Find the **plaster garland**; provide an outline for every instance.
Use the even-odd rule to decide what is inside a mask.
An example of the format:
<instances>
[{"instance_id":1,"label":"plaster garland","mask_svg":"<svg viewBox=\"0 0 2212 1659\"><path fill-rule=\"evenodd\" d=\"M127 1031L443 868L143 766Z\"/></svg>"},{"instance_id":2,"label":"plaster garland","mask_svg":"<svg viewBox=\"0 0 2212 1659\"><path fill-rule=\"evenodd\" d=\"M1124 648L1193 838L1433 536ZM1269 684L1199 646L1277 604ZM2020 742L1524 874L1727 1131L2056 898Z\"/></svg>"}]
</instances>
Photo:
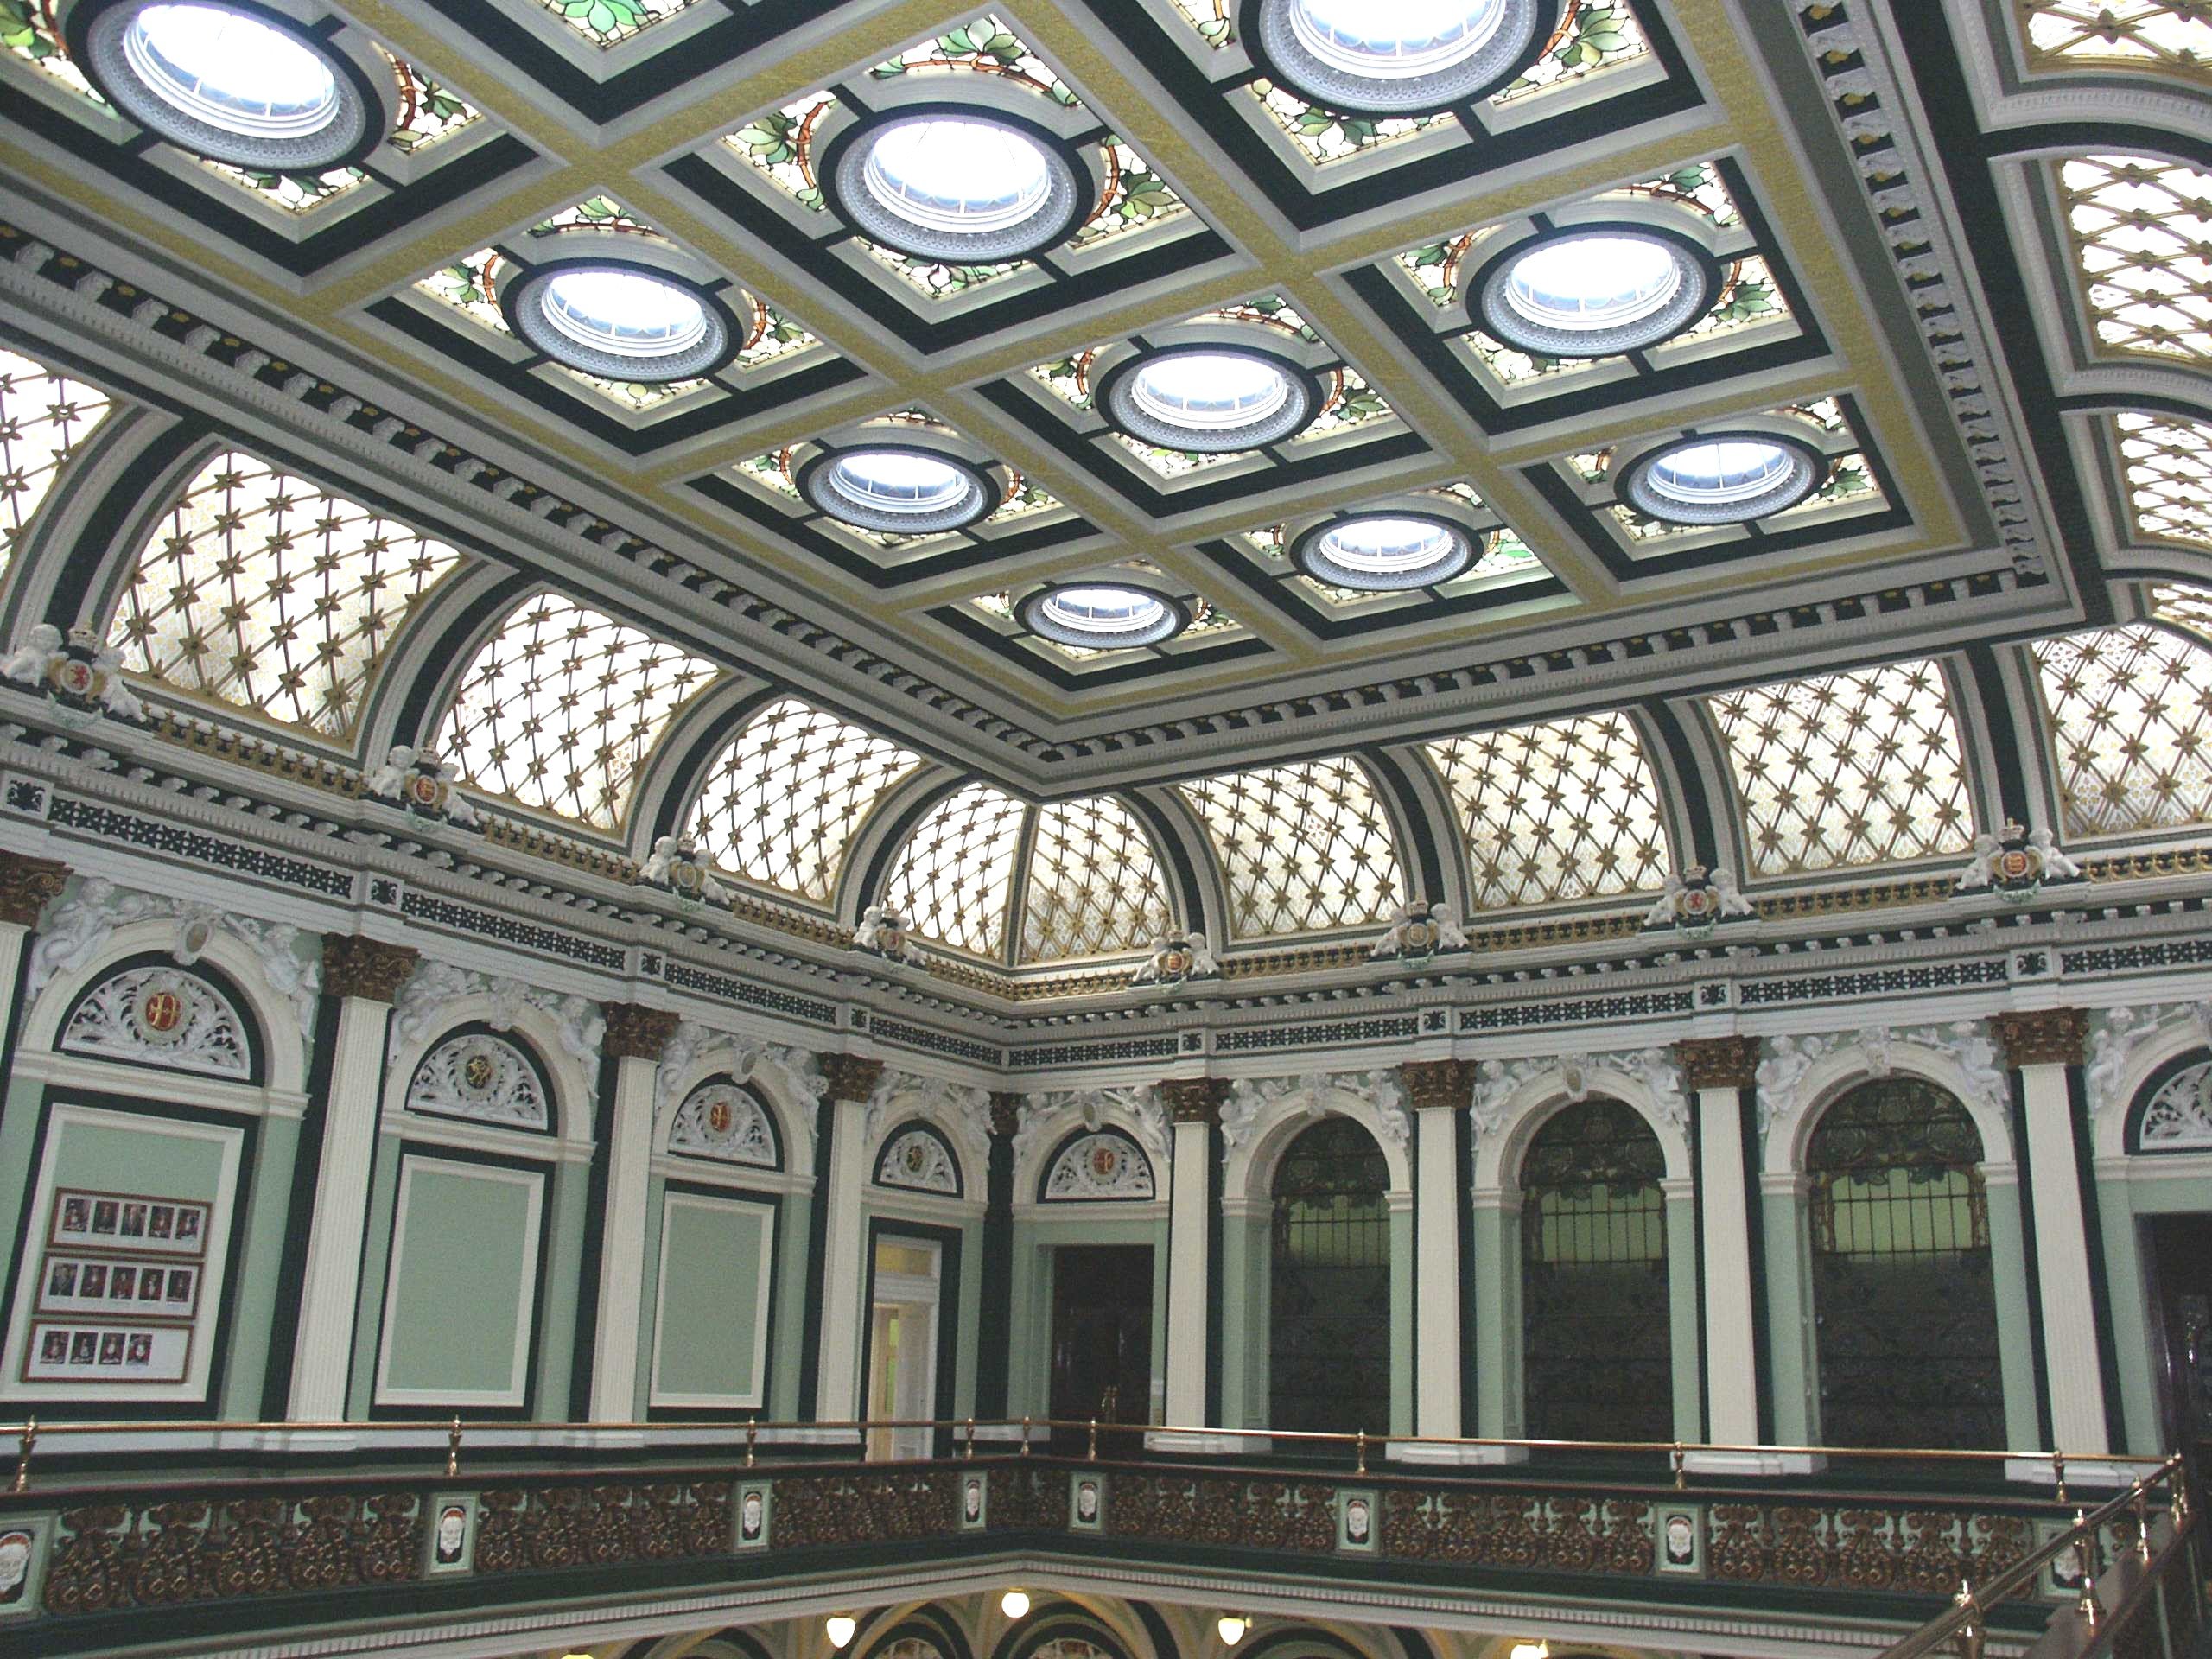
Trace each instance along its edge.
<instances>
[{"instance_id":1,"label":"plaster garland","mask_svg":"<svg viewBox=\"0 0 2212 1659\"><path fill-rule=\"evenodd\" d=\"M582 1070L587 1094L595 1093L607 1022L599 1003L588 997L537 989L511 977L492 977L445 963L425 959L401 988L394 1006L387 1046L387 1062L396 1062L406 1046L426 1040L442 1024L452 1002L468 996L488 995L493 1005L486 1023L500 1033L511 1031L525 1007L543 1011L555 1021L561 1047Z\"/></svg>"},{"instance_id":2,"label":"plaster garland","mask_svg":"<svg viewBox=\"0 0 2212 1659\"><path fill-rule=\"evenodd\" d=\"M675 1103L671 1094L677 1081L703 1062L718 1062L738 1084L750 1083L765 1065L779 1070L793 1091L817 1103L827 1094L828 1083L814 1052L785 1045L754 1042L690 1020L683 1020L664 1049L656 1080L656 1117L664 1122ZM803 1114L810 1140L815 1138L818 1127L812 1114Z\"/></svg>"},{"instance_id":3,"label":"plaster garland","mask_svg":"<svg viewBox=\"0 0 2212 1659\"><path fill-rule=\"evenodd\" d=\"M1590 1096L1593 1071L1611 1069L1634 1078L1649 1093L1662 1120L1679 1131L1687 1133L1690 1119L1689 1103L1679 1063L1669 1047L1652 1046L1641 1049L1481 1062L1478 1070L1471 1109L1478 1137L1498 1135L1511 1126L1505 1113L1508 1102L1526 1083L1556 1071L1560 1073L1569 1101L1579 1103Z\"/></svg>"},{"instance_id":4,"label":"plaster garland","mask_svg":"<svg viewBox=\"0 0 2212 1659\"><path fill-rule=\"evenodd\" d=\"M1802 1037L1782 1036L1770 1039L1757 1071L1758 1128L1763 1138L1774 1124L1795 1118L1805 1108L1804 1081L1818 1064L1833 1056L1857 1047L1863 1053L1867 1075L1878 1080L1893 1075L1899 1045L1910 1045L1936 1052L1951 1061L1963 1073L1968 1087L1967 1104L2002 1115L2009 1107L2010 1086L1994 1045L1981 1020L1961 1020L1946 1025L1900 1028L1884 1027Z\"/></svg>"},{"instance_id":5,"label":"plaster garland","mask_svg":"<svg viewBox=\"0 0 2212 1659\"><path fill-rule=\"evenodd\" d=\"M1026 1097L1016 1116L1017 1127L1011 1144L1015 1168L1023 1168L1046 1133L1070 1109L1077 1109L1084 1129L1096 1132L1104 1122L1106 1109L1118 1109L1132 1122L1135 1139L1163 1176L1172 1160L1172 1137L1165 1109L1149 1085L1065 1091L1050 1091Z\"/></svg>"},{"instance_id":6,"label":"plaster garland","mask_svg":"<svg viewBox=\"0 0 2212 1659\"><path fill-rule=\"evenodd\" d=\"M900 1102L901 1116L933 1116L951 1128L979 1160L988 1160L990 1132L990 1103L988 1090L887 1068L868 1102L864 1121L864 1140L874 1146L883 1131L893 1101Z\"/></svg>"},{"instance_id":7,"label":"plaster garland","mask_svg":"<svg viewBox=\"0 0 2212 1659\"><path fill-rule=\"evenodd\" d=\"M2136 1053L2154 1038L2186 1032L2196 1043L2212 1048L2212 1000L2126 1006L2097 1011L2092 1016L2085 1073L2093 1116L2125 1109L2131 1104L2119 1087Z\"/></svg>"},{"instance_id":8,"label":"plaster garland","mask_svg":"<svg viewBox=\"0 0 2212 1659\"><path fill-rule=\"evenodd\" d=\"M1375 1113L1382 1138L1402 1151L1410 1139L1412 1126L1402 1084L1395 1067L1350 1073L1314 1072L1298 1077L1236 1080L1220 1114L1224 1160L1254 1135L1259 1118L1273 1106L1304 1096L1306 1116L1317 1120L1327 1113L1327 1096L1332 1092L1345 1093L1363 1103Z\"/></svg>"}]
</instances>

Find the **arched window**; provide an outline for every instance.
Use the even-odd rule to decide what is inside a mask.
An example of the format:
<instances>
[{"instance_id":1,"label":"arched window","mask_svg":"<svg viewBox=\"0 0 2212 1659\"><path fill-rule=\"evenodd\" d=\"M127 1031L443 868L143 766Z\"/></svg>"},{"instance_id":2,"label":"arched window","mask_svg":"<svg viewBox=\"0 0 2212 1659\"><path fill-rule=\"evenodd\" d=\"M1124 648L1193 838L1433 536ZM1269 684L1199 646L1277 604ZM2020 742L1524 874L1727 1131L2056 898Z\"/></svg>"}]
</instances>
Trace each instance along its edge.
<instances>
[{"instance_id":1,"label":"arched window","mask_svg":"<svg viewBox=\"0 0 2212 1659\"><path fill-rule=\"evenodd\" d=\"M1387 1163L1378 1145L1357 1122L1332 1116L1303 1131L1283 1153L1275 1173L1271 1231L1270 1427L1286 1431L1387 1433L1390 1420L1390 1249Z\"/></svg>"},{"instance_id":2,"label":"arched window","mask_svg":"<svg viewBox=\"0 0 2212 1659\"><path fill-rule=\"evenodd\" d=\"M1653 1128L1630 1107L1608 1098L1569 1104L1543 1124L1529 1145L1522 1172L1523 1370L1526 1433L1537 1439L1660 1440L1673 1438L1672 1361L1662 1151Z\"/></svg>"},{"instance_id":3,"label":"arched window","mask_svg":"<svg viewBox=\"0 0 2212 1659\"><path fill-rule=\"evenodd\" d=\"M1861 1084L1826 1109L1810 1140L1807 1159L1821 1440L1837 1446L2000 1449L2005 1444L1999 1341L1980 1136L1967 1113L1950 1094L1923 1079L1893 1077Z\"/></svg>"}]
</instances>

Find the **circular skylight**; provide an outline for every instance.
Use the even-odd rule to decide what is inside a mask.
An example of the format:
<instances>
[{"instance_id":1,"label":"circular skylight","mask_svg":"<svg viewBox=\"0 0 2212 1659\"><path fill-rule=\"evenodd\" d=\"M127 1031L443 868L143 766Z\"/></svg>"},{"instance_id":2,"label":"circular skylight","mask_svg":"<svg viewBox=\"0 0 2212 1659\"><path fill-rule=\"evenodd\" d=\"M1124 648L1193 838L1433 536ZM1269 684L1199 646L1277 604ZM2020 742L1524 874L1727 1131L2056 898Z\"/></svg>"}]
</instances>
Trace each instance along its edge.
<instances>
[{"instance_id":1,"label":"circular skylight","mask_svg":"<svg viewBox=\"0 0 2212 1659\"><path fill-rule=\"evenodd\" d=\"M1711 266L1675 237L1631 229L1611 228L1560 232L1507 254L1491 268L1481 286L1482 320L1506 344L1545 356L1596 357L1639 349L1656 344L1688 327L1707 309L1713 286Z\"/></svg>"},{"instance_id":2,"label":"circular skylight","mask_svg":"<svg viewBox=\"0 0 2212 1659\"><path fill-rule=\"evenodd\" d=\"M1261 0L1258 34L1262 50L1292 86L1328 109L1403 114L1433 111L1484 94L1512 76L1536 43L1547 14L1556 15L1556 0Z\"/></svg>"},{"instance_id":3,"label":"circular skylight","mask_svg":"<svg viewBox=\"0 0 2212 1659\"><path fill-rule=\"evenodd\" d=\"M841 152L832 174L837 203L864 234L909 254L945 260L998 261L1024 257L1060 242L1075 229L1075 216L1087 200L1072 165L1052 143L1015 122L978 111L955 114L939 111L896 118L862 130Z\"/></svg>"},{"instance_id":4,"label":"circular skylight","mask_svg":"<svg viewBox=\"0 0 2212 1659\"><path fill-rule=\"evenodd\" d=\"M1104 582L1051 588L1033 595L1021 605L1021 619L1033 632L1060 644L1096 649L1126 648L1159 643L1179 632L1188 621L1184 611L1172 601L1147 589Z\"/></svg>"},{"instance_id":5,"label":"circular skylight","mask_svg":"<svg viewBox=\"0 0 2212 1659\"><path fill-rule=\"evenodd\" d=\"M857 527L881 533L921 535L956 529L985 516L997 505L997 493L978 469L932 451L912 447L886 446L836 452L811 462L798 480L803 492L823 511Z\"/></svg>"},{"instance_id":6,"label":"circular skylight","mask_svg":"<svg viewBox=\"0 0 2212 1659\"><path fill-rule=\"evenodd\" d=\"M603 263L563 265L511 282L507 309L513 326L528 343L572 369L625 381L658 383L699 377L717 367L727 355L730 332L721 311L697 286L666 273L626 264Z\"/></svg>"},{"instance_id":7,"label":"circular skylight","mask_svg":"<svg viewBox=\"0 0 2212 1659\"><path fill-rule=\"evenodd\" d=\"M1662 520L1686 524L1711 524L1747 522L1795 505L1814 489L1823 462L1810 445L1755 432L1702 436L1673 443L1640 458L1629 471L1622 492L1630 505Z\"/></svg>"},{"instance_id":8,"label":"circular skylight","mask_svg":"<svg viewBox=\"0 0 2212 1659\"><path fill-rule=\"evenodd\" d=\"M1233 347L1190 346L1166 349L1141 356L1110 377L1104 395L1105 413L1120 429L1143 441L1191 452L1224 453L1247 449L1290 435L1307 424L1318 404L1312 381L1287 361L1260 352Z\"/></svg>"},{"instance_id":9,"label":"circular skylight","mask_svg":"<svg viewBox=\"0 0 2212 1659\"><path fill-rule=\"evenodd\" d=\"M1294 558L1301 569L1318 580L1357 591L1390 592L1428 586L1459 575L1474 559L1475 543L1468 531L1446 519L1421 514L1368 514L1319 527L1300 537L1294 546Z\"/></svg>"},{"instance_id":10,"label":"circular skylight","mask_svg":"<svg viewBox=\"0 0 2212 1659\"><path fill-rule=\"evenodd\" d=\"M165 138L207 158L242 166L297 169L328 168L348 156L369 137L369 105L355 78L326 47L292 28L222 4L153 3L112 6L95 19L87 39L87 65L103 89L131 118Z\"/></svg>"}]
</instances>

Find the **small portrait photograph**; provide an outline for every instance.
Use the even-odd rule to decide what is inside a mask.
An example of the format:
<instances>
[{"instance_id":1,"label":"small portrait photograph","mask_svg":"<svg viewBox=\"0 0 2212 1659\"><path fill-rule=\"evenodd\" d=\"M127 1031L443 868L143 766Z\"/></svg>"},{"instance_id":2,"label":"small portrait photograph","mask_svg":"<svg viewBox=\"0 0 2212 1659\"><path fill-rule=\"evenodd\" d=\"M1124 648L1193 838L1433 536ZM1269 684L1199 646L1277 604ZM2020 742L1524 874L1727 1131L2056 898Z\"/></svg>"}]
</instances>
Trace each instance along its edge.
<instances>
[{"instance_id":1,"label":"small portrait photograph","mask_svg":"<svg viewBox=\"0 0 2212 1659\"><path fill-rule=\"evenodd\" d=\"M159 1302L163 1296L164 1274L160 1269L148 1269L141 1274L137 1298L140 1302Z\"/></svg>"},{"instance_id":2,"label":"small portrait photograph","mask_svg":"<svg viewBox=\"0 0 2212 1659\"><path fill-rule=\"evenodd\" d=\"M435 1542L435 1559L438 1565L448 1567L457 1565L461 1560L466 1541L467 1513L464 1507L457 1503L450 1503L440 1510L438 1516Z\"/></svg>"},{"instance_id":3,"label":"small portrait photograph","mask_svg":"<svg viewBox=\"0 0 2212 1659\"><path fill-rule=\"evenodd\" d=\"M1103 1529L1103 1482L1096 1476L1078 1474L1072 1477L1072 1524L1079 1529L1097 1530Z\"/></svg>"},{"instance_id":4,"label":"small portrait photograph","mask_svg":"<svg viewBox=\"0 0 2212 1659\"><path fill-rule=\"evenodd\" d=\"M65 1199L62 1209L61 1230L67 1232L83 1233L88 1230L89 1215L89 1202L82 1198L73 1197Z\"/></svg>"},{"instance_id":5,"label":"small portrait photograph","mask_svg":"<svg viewBox=\"0 0 2212 1659\"><path fill-rule=\"evenodd\" d=\"M57 1262L50 1265L46 1294L50 1298L59 1299L73 1297L76 1293L79 1269L76 1263L69 1262Z\"/></svg>"},{"instance_id":6,"label":"small portrait photograph","mask_svg":"<svg viewBox=\"0 0 2212 1659\"><path fill-rule=\"evenodd\" d=\"M1373 1541L1373 1501L1365 1495L1353 1495L1347 1497L1344 1508L1344 1541L1347 1546L1357 1548L1369 1548Z\"/></svg>"},{"instance_id":7,"label":"small portrait photograph","mask_svg":"<svg viewBox=\"0 0 2212 1659\"><path fill-rule=\"evenodd\" d=\"M151 1333L141 1332L131 1334L127 1344L125 1362L127 1365L143 1368L151 1363Z\"/></svg>"},{"instance_id":8,"label":"small portrait photograph","mask_svg":"<svg viewBox=\"0 0 2212 1659\"><path fill-rule=\"evenodd\" d=\"M95 1234L113 1235L117 1232L120 1207L118 1200L104 1199L95 1202L93 1208L91 1231Z\"/></svg>"},{"instance_id":9,"label":"small portrait photograph","mask_svg":"<svg viewBox=\"0 0 2212 1659\"><path fill-rule=\"evenodd\" d=\"M1692 1508L1666 1508L1657 1516L1657 1567L1662 1573L1694 1574L1702 1573L1700 1513Z\"/></svg>"},{"instance_id":10,"label":"small portrait photograph","mask_svg":"<svg viewBox=\"0 0 2212 1659\"><path fill-rule=\"evenodd\" d=\"M173 1302L188 1302L192 1295L194 1274L190 1269L170 1269L167 1274L167 1300Z\"/></svg>"},{"instance_id":11,"label":"small portrait photograph","mask_svg":"<svg viewBox=\"0 0 2212 1659\"><path fill-rule=\"evenodd\" d=\"M148 1205L141 1201L124 1204L121 1214L120 1235L128 1237L144 1237L146 1231Z\"/></svg>"},{"instance_id":12,"label":"small portrait photograph","mask_svg":"<svg viewBox=\"0 0 2212 1659\"><path fill-rule=\"evenodd\" d=\"M136 1294L137 1269L127 1265L118 1265L111 1268L108 1294L110 1300L125 1300L132 1299Z\"/></svg>"},{"instance_id":13,"label":"small portrait photograph","mask_svg":"<svg viewBox=\"0 0 2212 1659\"><path fill-rule=\"evenodd\" d=\"M976 1528L985 1524L986 1487L983 1477L969 1475L963 1481L962 1520L964 1528Z\"/></svg>"},{"instance_id":14,"label":"small portrait photograph","mask_svg":"<svg viewBox=\"0 0 2212 1659\"><path fill-rule=\"evenodd\" d=\"M67 1362L71 1366L86 1366L94 1364L97 1356L98 1333L88 1331L77 1331L72 1334Z\"/></svg>"},{"instance_id":15,"label":"small portrait photograph","mask_svg":"<svg viewBox=\"0 0 2212 1659\"><path fill-rule=\"evenodd\" d=\"M100 1335L97 1363L102 1366L119 1366L123 1362L125 1343L124 1332L118 1331L110 1331Z\"/></svg>"},{"instance_id":16,"label":"small portrait photograph","mask_svg":"<svg viewBox=\"0 0 2212 1659\"><path fill-rule=\"evenodd\" d=\"M196 1240L200 1236L203 1212L199 1206L180 1206L176 1211L175 1236L181 1243Z\"/></svg>"},{"instance_id":17,"label":"small portrait photograph","mask_svg":"<svg viewBox=\"0 0 2212 1659\"><path fill-rule=\"evenodd\" d=\"M21 1529L11 1529L0 1535L0 1609L14 1609L25 1602L34 1541L31 1533Z\"/></svg>"},{"instance_id":18,"label":"small portrait photograph","mask_svg":"<svg viewBox=\"0 0 2212 1659\"><path fill-rule=\"evenodd\" d=\"M739 1501L738 1545L741 1548L762 1547L766 1542L768 1517L767 1510L768 1497L765 1489L749 1486L742 1490Z\"/></svg>"},{"instance_id":19,"label":"small portrait photograph","mask_svg":"<svg viewBox=\"0 0 2212 1659\"><path fill-rule=\"evenodd\" d=\"M109 1268L104 1263L87 1263L83 1266L80 1277L80 1294L86 1299L99 1300L105 1296Z\"/></svg>"},{"instance_id":20,"label":"small portrait photograph","mask_svg":"<svg viewBox=\"0 0 2212 1659\"><path fill-rule=\"evenodd\" d=\"M39 1358L42 1363L60 1364L67 1363L69 1334L66 1330L49 1329L42 1332Z\"/></svg>"},{"instance_id":21,"label":"small portrait photograph","mask_svg":"<svg viewBox=\"0 0 2212 1659\"><path fill-rule=\"evenodd\" d=\"M147 1235L149 1238L167 1240L172 1237L175 1230L175 1211L174 1205L156 1205L150 1207L148 1213Z\"/></svg>"}]
</instances>

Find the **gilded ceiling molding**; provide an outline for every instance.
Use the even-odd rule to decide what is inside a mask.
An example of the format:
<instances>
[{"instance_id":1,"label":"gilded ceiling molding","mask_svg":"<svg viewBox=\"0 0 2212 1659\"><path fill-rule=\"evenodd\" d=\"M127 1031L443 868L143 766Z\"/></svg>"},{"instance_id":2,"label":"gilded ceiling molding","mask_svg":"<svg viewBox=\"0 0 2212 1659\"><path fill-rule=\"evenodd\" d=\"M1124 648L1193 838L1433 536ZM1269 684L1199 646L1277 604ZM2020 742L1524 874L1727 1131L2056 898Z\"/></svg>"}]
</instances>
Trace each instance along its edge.
<instances>
[{"instance_id":1,"label":"gilded ceiling molding","mask_svg":"<svg viewBox=\"0 0 2212 1659\"><path fill-rule=\"evenodd\" d=\"M0 849L0 922L27 928L37 927L47 905L61 895L72 869L59 861Z\"/></svg>"},{"instance_id":2,"label":"gilded ceiling molding","mask_svg":"<svg viewBox=\"0 0 2212 1659\"><path fill-rule=\"evenodd\" d=\"M1670 1046L1687 1084L1693 1090L1751 1087L1755 1084L1761 1045L1756 1037L1727 1036L1715 1038L1683 1039Z\"/></svg>"},{"instance_id":3,"label":"gilded ceiling molding","mask_svg":"<svg viewBox=\"0 0 2212 1659\"><path fill-rule=\"evenodd\" d=\"M418 950L361 936L330 934L324 937L322 956L324 986L331 995L359 998L390 1004L394 1003L421 959Z\"/></svg>"}]
</instances>

